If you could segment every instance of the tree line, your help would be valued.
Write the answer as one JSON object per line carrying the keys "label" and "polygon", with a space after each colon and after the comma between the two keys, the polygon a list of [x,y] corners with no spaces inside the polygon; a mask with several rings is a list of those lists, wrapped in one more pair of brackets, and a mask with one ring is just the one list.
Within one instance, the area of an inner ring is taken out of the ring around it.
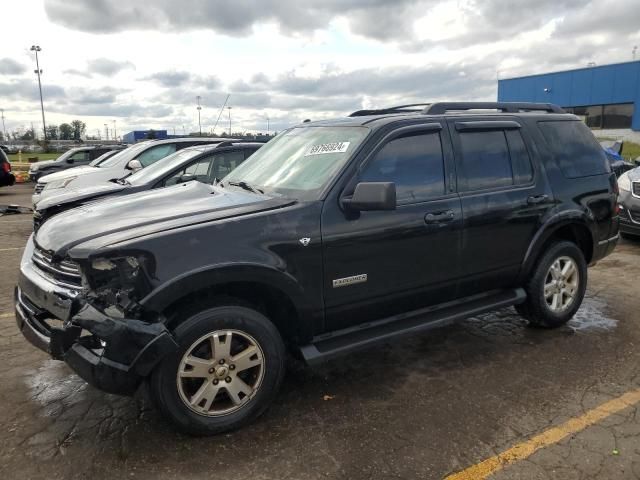
{"label": "tree line", "polygon": [[[78,141],[82,139],[86,132],[86,124],[80,120],[74,120],[69,123],[63,123],[59,125],[48,125],[46,128],[47,140],[73,140]],[[35,133],[33,128],[23,129],[25,128],[19,128],[7,134],[8,138],[4,138],[3,132],[0,131],[0,141],[9,140],[14,140],[31,141],[35,140]],[[38,136],[42,139],[42,135],[40,132]]]}

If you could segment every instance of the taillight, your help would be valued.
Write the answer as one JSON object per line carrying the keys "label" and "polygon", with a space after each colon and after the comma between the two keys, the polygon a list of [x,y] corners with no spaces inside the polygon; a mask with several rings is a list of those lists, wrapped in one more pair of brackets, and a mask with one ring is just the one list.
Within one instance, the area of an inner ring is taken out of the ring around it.
{"label": "taillight", "polygon": [[7,173],[11,172],[11,167],[10,163],[6,162],[3,162],[2,167],[5,173]]}

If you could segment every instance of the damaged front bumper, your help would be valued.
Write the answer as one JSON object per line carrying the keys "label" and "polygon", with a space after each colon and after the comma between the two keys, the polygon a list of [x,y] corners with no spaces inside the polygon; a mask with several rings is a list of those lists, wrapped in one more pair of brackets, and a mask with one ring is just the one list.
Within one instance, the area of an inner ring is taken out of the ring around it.
{"label": "damaged front bumper", "polygon": [[106,392],[127,395],[133,394],[145,377],[149,375],[160,360],[177,349],[176,341],[163,323],[149,323],[137,319],[115,318],[106,315],[87,303],[81,291],[62,287],[35,266],[31,260],[34,245],[30,239],[21,262],[19,282],[15,289],[15,313],[17,324],[24,337],[37,347],[49,353],[54,359],[63,360],[81,377],[90,384]]}

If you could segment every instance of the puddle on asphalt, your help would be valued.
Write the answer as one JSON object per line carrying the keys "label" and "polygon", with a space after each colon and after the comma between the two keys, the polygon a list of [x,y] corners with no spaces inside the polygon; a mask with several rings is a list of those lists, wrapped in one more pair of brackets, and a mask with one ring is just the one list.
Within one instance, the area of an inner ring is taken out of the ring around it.
{"label": "puddle on asphalt", "polygon": [[600,299],[586,297],[578,311],[568,323],[567,326],[576,332],[598,330],[611,330],[617,326],[618,321],[608,316],[604,313],[606,309],[606,303]]}
{"label": "puddle on asphalt", "polygon": [[43,407],[45,416],[55,415],[59,410],[72,404],[80,402],[86,399],[86,383],[76,375],[72,373],[64,363],[53,360],[47,360],[34,374],[25,377],[25,381],[31,392],[31,398]]}

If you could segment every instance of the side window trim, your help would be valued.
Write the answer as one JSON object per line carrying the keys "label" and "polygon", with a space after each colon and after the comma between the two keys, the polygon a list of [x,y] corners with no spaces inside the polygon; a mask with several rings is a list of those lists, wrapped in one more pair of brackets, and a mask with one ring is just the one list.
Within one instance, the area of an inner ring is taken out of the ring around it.
{"label": "side window trim", "polygon": [[503,130],[520,129],[521,125],[515,121],[464,121],[460,122],[455,122],[455,127],[458,132],[478,131],[495,130]]}

